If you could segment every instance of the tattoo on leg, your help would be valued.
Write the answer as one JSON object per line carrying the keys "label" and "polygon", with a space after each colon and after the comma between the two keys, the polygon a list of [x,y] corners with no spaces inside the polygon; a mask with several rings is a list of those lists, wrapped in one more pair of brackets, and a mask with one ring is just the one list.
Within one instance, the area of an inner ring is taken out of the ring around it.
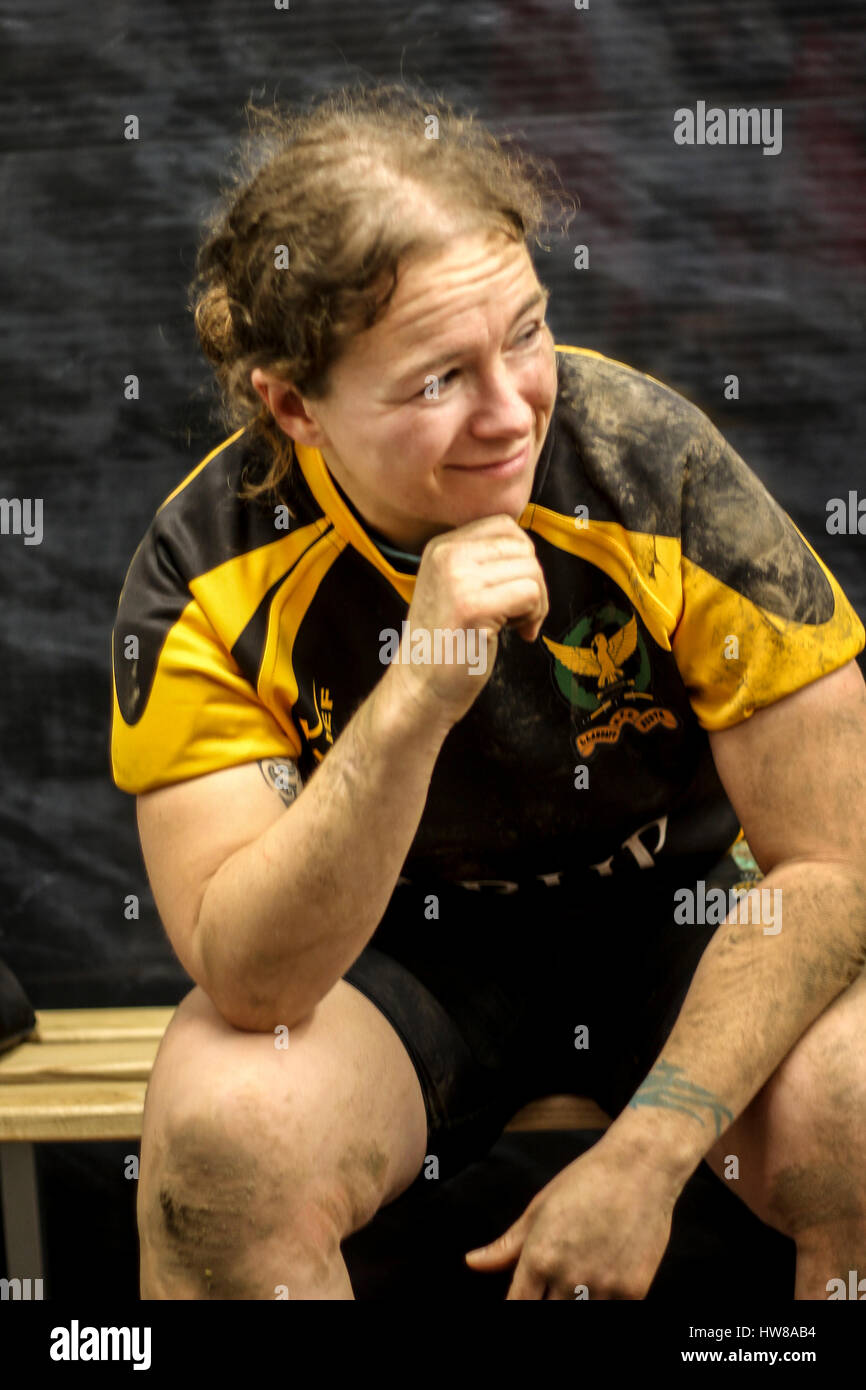
{"label": "tattoo on leg", "polygon": [[284,805],[288,806],[295,800],[302,790],[302,780],[296,763],[288,760],[282,761],[275,759],[265,759],[258,762],[262,774],[267,784],[280,795]]}
{"label": "tattoo on leg", "polygon": [[685,1079],[681,1068],[661,1060],[656,1065],[637,1091],[629,1104],[633,1109],[643,1105],[674,1109],[693,1116],[703,1127],[704,1121],[699,1112],[701,1107],[711,1111],[716,1127],[716,1137],[720,1136],[725,1124],[733,1121],[733,1114],[712,1092]]}

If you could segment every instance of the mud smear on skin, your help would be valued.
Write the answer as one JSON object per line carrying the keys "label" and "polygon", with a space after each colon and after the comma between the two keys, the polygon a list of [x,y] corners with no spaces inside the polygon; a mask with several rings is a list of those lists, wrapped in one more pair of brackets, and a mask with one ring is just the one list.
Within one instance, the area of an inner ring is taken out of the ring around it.
{"label": "mud smear on skin", "polygon": [[266,1241],[276,1231],[276,1220],[261,1216],[263,1211],[275,1208],[282,1187],[271,1165],[240,1149],[230,1151],[224,1134],[213,1135],[197,1124],[184,1130],[173,1144],[169,1164],[160,1176],[156,1200],[155,1224],[159,1234],[160,1259],[183,1278],[194,1280],[200,1290],[210,1297],[244,1297],[250,1283],[232,1271],[240,1252]]}

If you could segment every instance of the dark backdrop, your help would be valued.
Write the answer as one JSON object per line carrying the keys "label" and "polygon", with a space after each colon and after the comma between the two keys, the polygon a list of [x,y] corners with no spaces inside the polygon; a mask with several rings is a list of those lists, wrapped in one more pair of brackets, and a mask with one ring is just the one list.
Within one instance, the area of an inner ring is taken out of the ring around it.
{"label": "dark backdrop", "polygon": [[[866,616],[865,537],[826,534],[827,501],[864,485],[863,323],[866,306],[866,142],[862,123],[866,22],[854,3],[771,0],[592,0],[585,11],[564,0],[475,0],[470,4],[291,0],[289,11],[243,0],[98,0],[86,6],[42,0],[0,9],[2,150],[3,453],[0,496],[44,499],[42,545],[0,535],[3,779],[0,837],[0,950],[38,1007],[175,1002],[190,987],[158,925],[139,852],[132,799],[114,789],[109,776],[110,630],[126,567],[159,502],[224,434],[213,419],[209,370],[199,355],[185,301],[198,229],[241,130],[243,101],[299,98],[358,77],[421,79],[554,160],[581,207],[567,237],[538,258],[539,274],[553,291],[550,319],[558,340],[593,347],[661,378],[702,406],[788,511]],[[756,147],[680,147],[673,140],[674,110],[697,103],[783,109],[783,152],[771,157]],[[740,377],[740,400],[725,401],[722,382],[730,372]],[[140,400],[125,401],[123,383],[129,372],[140,377]],[[573,246],[589,246],[590,269],[573,269]],[[124,140],[124,119],[139,117],[140,139]],[[129,893],[141,899],[139,920],[124,918]],[[69,1182],[83,1180],[83,1148]]]}

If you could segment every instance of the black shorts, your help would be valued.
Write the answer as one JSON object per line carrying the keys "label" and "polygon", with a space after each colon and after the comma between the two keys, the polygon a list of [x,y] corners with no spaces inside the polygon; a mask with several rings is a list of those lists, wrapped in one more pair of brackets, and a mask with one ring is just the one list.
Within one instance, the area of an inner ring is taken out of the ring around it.
{"label": "black shorts", "polygon": [[[701,956],[715,929],[714,925],[679,925],[674,922],[674,889],[695,886],[694,864],[687,872],[643,870],[619,880],[599,878],[578,888],[533,886],[509,894],[441,885],[436,890],[399,884],[372,940],[343,977],[377,1006],[399,1034],[417,1073],[424,1096],[428,1125],[427,1154],[437,1156],[443,1181],[486,1153],[518,1109],[532,1099],[560,1093],[591,1097],[613,1118],[623,1109],[654,1064],[675,1022]],[[758,880],[759,870],[743,871],[743,840],[717,864],[700,874],[706,885],[727,888]],[[439,916],[428,895],[436,891]]]}

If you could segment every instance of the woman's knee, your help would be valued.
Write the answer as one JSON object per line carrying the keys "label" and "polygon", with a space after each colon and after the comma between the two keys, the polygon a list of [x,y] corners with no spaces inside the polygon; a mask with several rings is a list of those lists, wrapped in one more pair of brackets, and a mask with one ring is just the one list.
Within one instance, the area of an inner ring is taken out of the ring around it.
{"label": "woman's knee", "polygon": [[274,1064],[273,1040],[263,1036],[258,1049],[249,1034],[237,1034],[234,1048],[221,1032],[215,1052],[195,1022],[207,1021],[207,1011],[192,1006],[181,1016],[155,1069],[145,1108],[138,1200],[143,1269],[159,1267],[162,1276],[196,1288],[187,1297],[244,1297],[240,1292],[214,1292],[215,1280],[223,1290],[248,1286],[269,1263],[271,1250],[292,1251],[292,1262],[322,1276],[338,1254],[341,1239],[370,1220],[382,1201],[387,1161],[375,1144],[359,1145],[353,1135],[344,1133],[325,1084],[315,1087],[315,1068],[304,1066],[300,1043],[290,1063],[286,1054]]}

